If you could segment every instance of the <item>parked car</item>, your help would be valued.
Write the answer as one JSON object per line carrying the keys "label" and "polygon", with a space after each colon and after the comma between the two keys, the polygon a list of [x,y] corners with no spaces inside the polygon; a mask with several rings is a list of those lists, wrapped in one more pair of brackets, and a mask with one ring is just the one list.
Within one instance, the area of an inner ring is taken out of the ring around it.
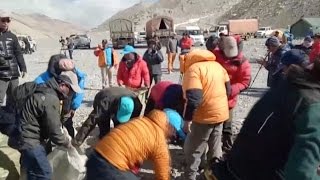
{"label": "parked car", "polygon": [[139,32],[137,40],[138,43],[145,43],[146,41],[146,32],[144,31],[140,31],[142,32]]}
{"label": "parked car", "polygon": [[[34,39],[33,40],[31,36],[27,35],[17,35],[18,39],[20,43],[20,46],[24,46],[22,48],[24,49],[25,48],[25,44],[23,40],[24,39],[25,39],[29,42],[30,46],[32,52],[35,52],[37,49],[37,43]],[[22,43],[23,41],[23,45]]]}
{"label": "parked car", "polygon": [[84,34],[86,35],[71,35],[70,37],[72,40],[74,45],[74,49],[82,48],[84,47],[90,49],[91,47],[91,39],[88,35]]}
{"label": "parked car", "polygon": [[254,37],[257,38],[265,38],[270,37],[273,31],[271,27],[260,27],[256,33],[255,33]]}

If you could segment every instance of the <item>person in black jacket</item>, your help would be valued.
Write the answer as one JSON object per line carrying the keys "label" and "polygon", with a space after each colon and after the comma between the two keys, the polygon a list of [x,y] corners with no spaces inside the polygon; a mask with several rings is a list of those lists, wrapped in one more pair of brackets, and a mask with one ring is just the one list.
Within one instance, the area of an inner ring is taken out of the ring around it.
{"label": "person in black jacket", "polygon": [[66,38],[67,42],[67,46],[69,54],[69,58],[72,59],[73,59],[73,54],[74,44],[72,39],[68,37]]}
{"label": "person in black jacket", "polygon": [[[67,132],[63,132],[60,117],[60,101],[67,98],[73,94],[81,92],[79,85],[78,87],[77,77],[75,73],[71,71],[61,73],[58,77],[51,78],[44,86],[37,87],[33,94],[27,97],[23,107],[18,115],[18,121],[20,124],[21,129],[20,138],[21,142],[18,150],[21,152],[21,158],[20,162],[22,171],[26,173],[28,179],[39,179],[48,180],[52,179],[52,169],[47,158],[47,154],[43,145],[50,139],[55,144],[59,146],[71,147],[71,138],[68,137]],[[24,91],[23,84],[15,90],[16,97],[22,95]]]}
{"label": "person in black jacket", "polygon": [[150,41],[148,45],[148,48],[143,57],[143,58],[147,63],[150,75],[150,85],[154,79],[156,85],[158,83],[161,81],[162,70],[161,72],[161,63],[163,62],[164,58],[162,52],[159,50],[157,50],[157,42],[155,41]]}
{"label": "person in black jacket", "polygon": [[120,87],[112,87],[101,90],[99,93],[97,93],[94,99],[93,106],[93,111],[89,115],[86,121],[83,123],[76,136],[72,141],[73,145],[80,146],[85,140],[92,130],[94,130],[95,126],[98,125],[100,131],[99,138],[104,137],[111,129],[110,125],[110,121],[113,120],[114,127],[118,125],[127,121],[132,118],[139,117],[142,109],[142,105],[137,95],[132,91],[128,89]]}
{"label": "person in black jacket", "polygon": [[12,92],[19,84],[20,71],[23,79],[25,77],[27,70],[26,66],[18,39],[13,33],[8,30],[10,21],[11,21],[10,17],[6,17],[0,16],[0,106],[3,105],[5,96],[7,95],[7,101],[6,105],[8,110],[13,109],[12,99]]}
{"label": "person in black jacket", "polygon": [[303,43],[298,45],[296,45],[292,48],[294,49],[298,49],[302,50],[308,55],[309,55],[312,49],[313,41],[313,40],[310,36],[306,36],[304,39]]}

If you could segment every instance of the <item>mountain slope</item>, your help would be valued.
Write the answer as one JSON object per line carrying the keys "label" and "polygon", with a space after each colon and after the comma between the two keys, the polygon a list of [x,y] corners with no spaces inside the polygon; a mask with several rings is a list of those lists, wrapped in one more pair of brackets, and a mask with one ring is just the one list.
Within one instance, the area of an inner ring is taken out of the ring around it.
{"label": "mountain slope", "polygon": [[[53,19],[49,17],[42,14],[22,14],[11,12],[13,13],[5,13],[10,15],[12,21],[10,25],[10,30],[17,34],[26,34],[31,36],[36,39],[47,38],[56,38],[60,36],[67,36],[74,33],[79,33],[85,31],[85,29],[81,27],[74,25],[70,23],[55,19]],[[4,13],[5,12],[0,10],[0,15]]]}
{"label": "mountain slope", "polygon": [[99,26],[96,30],[107,30],[109,22],[114,19],[121,18],[125,18],[133,21],[136,26],[137,31],[143,30],[146,22],[153,17],[159,15],[163,15],[173,17],[175,23],[180,23],[188,21],[189,19],[198,18],[206,16],[210,16],[212,20],[222,15],[236,4],[242,0],[234,0],[230,2],[229,0],[160,0],[154,3],[139,3],[114,15]]}

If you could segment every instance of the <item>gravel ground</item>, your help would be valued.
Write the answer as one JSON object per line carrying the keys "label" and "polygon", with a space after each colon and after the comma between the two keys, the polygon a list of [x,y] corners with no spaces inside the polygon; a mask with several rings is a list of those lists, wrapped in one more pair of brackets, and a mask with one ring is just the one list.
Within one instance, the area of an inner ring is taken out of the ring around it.
{"label": "gravel ground", "polygon": [[[74,123],[76,127],[80,126],[92,109],[92,105],[95,94],[101,89],[100,70],[97,65],[97,59],[93,54],[93,50],[74,50],[74,57],[77,67],[87,74],[85,89],[85,95],[84,100],[81,106],[77,111],[74,119]],[[261,95],[265,92],[267,88],[266,86],[267,72],[264,68],[259,73],[256,80],[250,89],[244,92],[240,95],[238,104],[234,112],[235,125],[233,130],[238,131],[241,126],[243,120],[246,116],[248,112]],[[25,55],[28,71],[28,75],[25,79],[21,79],[21,83],[34,80],[36,76],[45,71],[47,67],[47,63],[51,55],[56,54],[60,52],[58,42],[54,40],[41,40],[39,43],[37,52],[31,55]],[[252,78],[254,78],[259,68],[258,64],[253,61],[266,53],[264,46],[264,39],[252,39],[245,42],[244,54],[251,60],[252,70]],[[170,145],[172,160],[172,166],[173,168],[172,173],[173,179],[177,179],[183,171],[183,152],[181,146]],[[175,72],[170,74],[166,73],[167,60],[162,64],[163,70],[162,80],[169,80],[178,83],[179,79],[179,72]],[[153,179],[150,163],[147,163],[142,170],[140,177],[143,179]],[[82,147],[85,149],[94,144],[97,131],[92,133],[92,138],[88,138],[87,143]],[[96,44],[101,41],[102,37],[91,37]],[[141,56],[146,49],[142,47],[137,49],[137,51]],[[178,59],[176,59],[175,66],[178,70],[179,64]],[[164,47],[162,52],[165,54]],[[115,76],[114,81],[115,83]]]}

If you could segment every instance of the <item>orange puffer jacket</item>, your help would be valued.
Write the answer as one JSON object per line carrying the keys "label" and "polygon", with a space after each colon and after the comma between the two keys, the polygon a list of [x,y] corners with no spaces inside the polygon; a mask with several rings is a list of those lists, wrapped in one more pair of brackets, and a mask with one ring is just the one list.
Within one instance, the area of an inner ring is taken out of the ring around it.
{"label": "orange puffer jacket", "polygon": [[145,117],[133,119],[127,123],[116,127],[96,145],[95,150],[113,165],[121,171],[129,171],[137,166],[142,164],[145,160],[149,160],[153,161],[155,172],[155,179],[160,180],[168,180],[170,171],[170,159],[167,142],[168,130],[168,123],[166,115],[163,111],[153,110]]}

